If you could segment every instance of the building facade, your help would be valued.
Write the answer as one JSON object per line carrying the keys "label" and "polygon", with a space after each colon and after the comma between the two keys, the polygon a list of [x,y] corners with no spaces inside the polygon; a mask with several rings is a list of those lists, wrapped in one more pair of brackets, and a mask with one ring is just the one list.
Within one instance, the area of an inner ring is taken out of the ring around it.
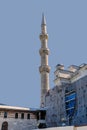
{"label": "building facade", "polygon": [[4,105],[0,105],[0,129],[3,130],[24,130],[22,129],[27,130],[37,128],[37,116],[36,112],[32,111],[28,108],[16,107]]}
{"label": "building facade", "polygon": [[46,113],[45,111],[47,110],[43,109],[33,109],[20,107],[16,107],[4,105],[0,105],[0,130],[29,130],[36,129],[40,127],[44,127],[46,126],[42,125],[41,124],[42,121],[45,125],[45,117]]}
{"label": "building facade", "polygon": [[69,66],[67,70],[64,69],[64,65],[58,64],[54,73],[54,82],[55,86],[51,89],[49,87],[49,76],[50,68],[48,64],[48,55],[49,53],[47,45],[48,36],[46,28],[46,21],[43,15],[42,20],[41,29],[42,31],[40,36],[41,44],[40,54],[41,56],[41,64],[40,68],[41,78],[41,107],[45,107],[47,108],[46,115],[46,122],[48,127],[59,126],[63,125],[61,124],[72,125],[86,125],[87,123],[87,105],[86,101],[87,97],[87,64],[83,64],[79,66],[73,65]]}
{"label": "building facade", "polygon": [[41,59],[41,64],[39,68],[39,70],[41,78],[41,96],[40,109],[34,109],[19,107],[8,106],[6,105],[0,104],[0,129],[3,130],[30,130],[39,128],[54,127],[66,125],[73,125],[78,126],[83,125],[87,125],[87,64],[83,64],[79,66],[73,65],[69,66],[67,70],[64,69],[64,65],[60,64],[57,65],[54,74],[54,82],[55,86],[51,89],[50,90],[49,79],[50,67],[48,63],[49,50],[48,45],[48,38],[46,22],[45,16],[44,15],[42,16],[41,31],[40,37],[41,43],[41,47],[39,51],[39,52]]}
{"label": "building facade", "polygon": [[87,123],[87,105],[86,101],[87,97],[87,64],[82,64],[84,65],[77,66],[73,65],[68,68],[68,70],[64,70],[64,69],[63,65],[57,65],[56,67],[56,71],[54,72],[55,76],[54,82],[56,86],[49,90],[45,97],[45,106],[48,108],[47,113],[47,122],[48,126],[61,126],[63,122],[64,123],[67,125],[86,125]]}

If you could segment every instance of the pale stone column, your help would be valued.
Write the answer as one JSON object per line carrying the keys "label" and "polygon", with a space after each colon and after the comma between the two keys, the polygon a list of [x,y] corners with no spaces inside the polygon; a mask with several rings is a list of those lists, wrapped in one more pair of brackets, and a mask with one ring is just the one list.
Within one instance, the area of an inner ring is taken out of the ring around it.
{"label": "pale stone column", "polygon": [[43,14],[42,18],[41,31],[40,37],[41,43],[41,49],[39,51],[41,58],[41,67],[40,65],[39,69],[41,76],[41,105],[40,103],[41,107],[44,107],[45,103],[45,94],[48,92],[49,88],[49,78],[50,68],[48,64],[48,60],[49,50],[47,45],[48,39],[47,29],[46,24],[45,16]]}

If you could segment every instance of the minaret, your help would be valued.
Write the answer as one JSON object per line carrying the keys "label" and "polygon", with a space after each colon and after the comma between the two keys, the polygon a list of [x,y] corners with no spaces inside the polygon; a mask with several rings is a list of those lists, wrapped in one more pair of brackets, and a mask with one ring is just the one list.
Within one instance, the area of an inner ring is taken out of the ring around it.
{"label": "minaret", "polygon": [[41,58],[41,67],[40,65],[39,69],[41,76],[41,105],[40,103],[41,107],[44,107],[45,105],[45,95],[48,91],[49,89],[49,78],[50,68],[48,64],[48,60],[49,50],[47,45],[48,39],[47,29],[46,24],[46,20],[44,14],[42,16],[41,31],[40,37],[41,43],[41,49],[39,51]]}

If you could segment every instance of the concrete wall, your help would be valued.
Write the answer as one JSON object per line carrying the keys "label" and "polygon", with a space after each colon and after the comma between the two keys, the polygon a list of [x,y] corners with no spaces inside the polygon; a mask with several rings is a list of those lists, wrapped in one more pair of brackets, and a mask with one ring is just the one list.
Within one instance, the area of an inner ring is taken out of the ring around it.
{"label": "concrete wall", "polygon": [[76,129],[74,130],[87,130],[87,126],[84,126],[80,127],[76,127]]}

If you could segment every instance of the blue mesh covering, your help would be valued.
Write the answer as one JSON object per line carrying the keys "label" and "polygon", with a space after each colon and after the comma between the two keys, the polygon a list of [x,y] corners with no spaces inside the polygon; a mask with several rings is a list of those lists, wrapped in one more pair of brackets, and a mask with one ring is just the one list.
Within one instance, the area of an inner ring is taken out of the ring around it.
{"label": "blue mesh covering", "polygon": [[71,94],[65,97],[65,101],[66,101],[70,100],[75,99],[76,95],[76,93],[72,93],[74,94]]}
{"label": "blue mesh covering", "polygon": [[74,92],[75,93],[70,93],[70,94],[65,96],[65,100],[66,108],[66,112],[68,116],[72,116],[74,113],[75,105],[76,99],[75,101],[76,97],[76,93]]}
{"label": "blue mesh covering", "polygon": [[74,112],[74,109],[69,109],[71,110],[67,110],[67,114],[68,116],[72,116]]}
{"label": "blue mesh covering", "polygon": [[66,109],[69,109],[75,106],[75,100],[71,100],[71,101],[66,103]]}

